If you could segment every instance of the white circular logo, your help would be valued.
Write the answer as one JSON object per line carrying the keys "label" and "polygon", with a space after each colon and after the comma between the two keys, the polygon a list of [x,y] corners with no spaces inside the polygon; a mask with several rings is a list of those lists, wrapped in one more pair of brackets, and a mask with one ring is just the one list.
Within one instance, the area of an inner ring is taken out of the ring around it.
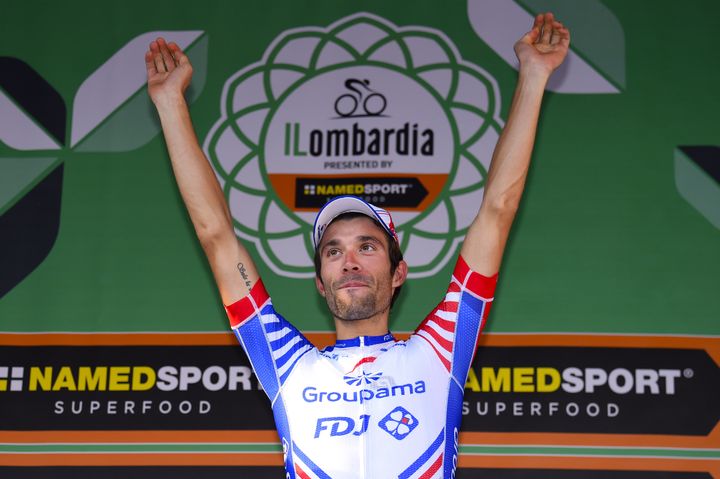
{"label": "white circular logo", "polygon": [[224,187],[238,235],[255,243],[264,261],[276,273],[291,277],[313,277],[311,229],[317,209],[334,196],[352,193],[391,211],[411,277],[429,276],[443,267],[454,253],[479,208],[492,151],[503,124],[499,116],[500,102],[496,81],[477,66],[464,61],[444,33],[422,27],[400,27],[371,14],[355,14],[324,28],[302,28],[284,32],[269,46],[261,62],[246,67],[225,82],[222,99],[222,115],[205,139],[204,148]]}

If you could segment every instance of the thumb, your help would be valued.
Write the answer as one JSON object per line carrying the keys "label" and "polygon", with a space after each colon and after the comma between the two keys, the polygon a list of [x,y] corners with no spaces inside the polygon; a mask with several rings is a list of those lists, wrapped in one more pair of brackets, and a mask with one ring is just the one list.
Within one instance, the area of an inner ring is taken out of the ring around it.
{"label": "thumb", "polygon": [[526,33],[523,36],[520,40],[520,42],[528,44],[532,44],[536,42],[540,35],[540,28],[534,26],[531,30]]}

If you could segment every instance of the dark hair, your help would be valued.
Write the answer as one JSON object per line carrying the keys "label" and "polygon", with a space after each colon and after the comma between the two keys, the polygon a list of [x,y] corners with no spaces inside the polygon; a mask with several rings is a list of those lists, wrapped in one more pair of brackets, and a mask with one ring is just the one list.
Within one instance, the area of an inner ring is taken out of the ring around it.
{"label": "dark hair", "polygon": [[[390,263],[390,272],[391,276],[394,274],[399,264],[403,259],[403,255],[398,243],[380,224],[377,220],[361,213],[350,212],[339,215],[332,221],[343,220],[350,220],[356,218],[367,218],[372,220],[379,229],[383,232],[388,244],[388,251]],[[321,267],[321,256],[319,252],[319,244],[315,251],[313,260],[317,279],[322,280],[320,273]],[[396,287],[391,300],[391,307],[393,306],[400,292],[402,285]]]}

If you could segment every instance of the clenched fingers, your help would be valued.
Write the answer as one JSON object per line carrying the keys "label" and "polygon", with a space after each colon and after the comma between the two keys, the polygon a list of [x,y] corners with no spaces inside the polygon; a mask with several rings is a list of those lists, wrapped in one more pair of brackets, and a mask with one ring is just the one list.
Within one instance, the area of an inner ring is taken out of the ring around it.
{"label": "clenched fingers", "polygon": [[165,71],[171,72],[175,69],[176,65],[175,59],[172,54],[167,44],[163,38],[159,38],[157,41],[159,48],[161,56],[163,62],[165,67]]}
{"label": "clenched fingers", "polygon": [[151,76],[157,74],[157,69],[154,62],[152,53],[149,49],[145,54],[145,60],[148,76]]}
{"label": "clenched fingers", "polygon": [[549,44],[551,40],[554,20],[553,13],[548,13],[544,15],[542,27],[542,33],[540,42],[545,44]]}

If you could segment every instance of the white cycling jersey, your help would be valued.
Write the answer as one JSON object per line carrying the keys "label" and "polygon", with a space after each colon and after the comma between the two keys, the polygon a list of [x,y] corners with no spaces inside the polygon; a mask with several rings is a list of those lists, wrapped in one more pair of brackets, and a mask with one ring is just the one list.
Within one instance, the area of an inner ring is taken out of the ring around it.
{"label": "white cycling jersey", "polygon": [[226,308],[233,328],[270,400],[285,459],[286,477],[303,479],[390,478],[452,478],[455,472],[464,387],[477,344],[478,335],[487,317],[495,288],[496,277],[488,278],[470,270],[463,259],[459,258],[445,297],[407,341],[396,341],[391,334],[337,341],[335,345],[319,351],[291,324],[276,312],[261,282],[257,283],[249,295]]}

